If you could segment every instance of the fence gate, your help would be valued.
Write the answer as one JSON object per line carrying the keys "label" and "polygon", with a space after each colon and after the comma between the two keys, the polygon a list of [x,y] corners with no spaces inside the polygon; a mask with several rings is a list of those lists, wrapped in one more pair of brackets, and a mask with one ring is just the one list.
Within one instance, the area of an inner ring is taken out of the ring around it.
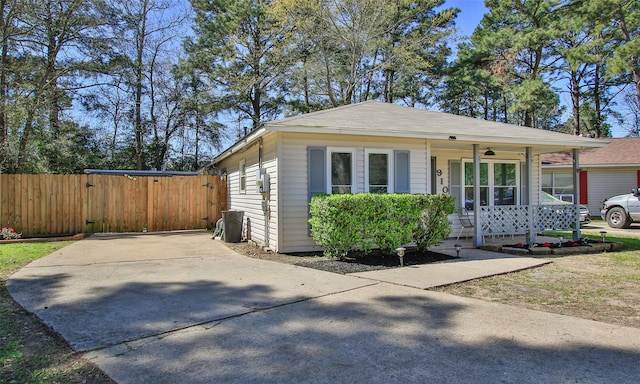
{"label": "fence gate", "polygon": [[210,227],[220,218],[226,202],[226,188],[217,176],[140,176],[122,175],[121,176],[88,174],[86,186],[87,199],[86,216],[87,232],[133,232],[196,229]]}
{"label": "fence gate", "polygon": [[14,175],[0,174],[0,226],[12,228],[26,236],[37,235],[102,232],[130,232],[199,229],[213,226],[226,208],[226,183],[217,176],[145,176],[88,174],[84,175]]}

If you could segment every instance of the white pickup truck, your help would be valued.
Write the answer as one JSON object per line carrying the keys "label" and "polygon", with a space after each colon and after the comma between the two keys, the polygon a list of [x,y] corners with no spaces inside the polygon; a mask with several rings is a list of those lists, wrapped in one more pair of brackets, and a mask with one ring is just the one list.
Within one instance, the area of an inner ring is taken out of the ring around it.
{"label": "white pickup truck", "polygon": [[640,222],[640,187],[632,189],[632,193],[628,194],[615,196],[605,199],[601,211],[601,217],[605,219],[610,227],[615,228],[628,228],[632,222]]}

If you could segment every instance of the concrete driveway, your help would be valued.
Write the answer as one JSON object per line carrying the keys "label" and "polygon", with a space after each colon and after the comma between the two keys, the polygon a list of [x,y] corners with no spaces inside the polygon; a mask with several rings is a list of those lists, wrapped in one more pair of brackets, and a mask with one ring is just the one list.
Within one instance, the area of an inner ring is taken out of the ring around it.
{"label": "concrete driveway", "polygon": [[244,257],[233,252],[203,231],[106,237],[91,237],[73,244],[27,266],[10,278],[6,286],[19,303],[40,317],[118,383],[456,383],[636,383],[640,374],[640,330],[458,297],[354,276],[346,276]]}
{"label": "concrete driveway", "polygon": [[607,223],[602,221],[594,221],[589,224],[581,227],[581,232],[585,235],[592,237],[599,238],[600,236],[600,231],[606,231],[608,236],[614,235],[616,236],[631,237],[640,238],[640,223],[633,223],[630,228],[626,228],[618,229],[609,227]]}

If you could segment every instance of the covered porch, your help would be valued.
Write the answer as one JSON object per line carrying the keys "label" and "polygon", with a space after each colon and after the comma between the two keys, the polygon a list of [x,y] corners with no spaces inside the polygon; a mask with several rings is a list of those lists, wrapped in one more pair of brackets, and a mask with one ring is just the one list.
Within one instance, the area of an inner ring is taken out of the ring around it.
{"label": "covered porch", "polygon": [[[438,188],[455,196],[457,208],[468,214],[468,223],[463,229],[458,221],[462,221],[458,214],[450,216],[454,238],[460,228],[466,237],[471,236],[474,247],[481,247],[488,238],[493,239],[507,235],[512,236],[517,235],[522,236],[527,244],[535,243],[537,235],[547,230],[571,230],[573,240],[581,239],[580,222],[579,147],[572,148],[569,143],[554,145],[549,143],[527,146],[521,146],[510,144],[490,143],[474,144],[453,140],[446,142],[432,142],[431,148],[432,160],[447,147],[457,149],[457,159],[449,160],[446,172],[449,180],[448,188],[437,185],[432,191],[440,192]],[[573,204],[543,204],[540,195],[540,154],[567,149],[573,150]],[[431,172],[442,173],[438,169]],[[431,182],[438,184],[437,180]]]}

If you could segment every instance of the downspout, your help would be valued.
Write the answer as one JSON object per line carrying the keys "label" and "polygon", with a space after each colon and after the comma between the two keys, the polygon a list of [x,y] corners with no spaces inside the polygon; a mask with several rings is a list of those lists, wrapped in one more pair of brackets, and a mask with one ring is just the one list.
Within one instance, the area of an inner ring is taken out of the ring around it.
{"label": "downspout", "polygon": [[482,231],[480,219],[480,161],[479,144],[473,144],[473,168],[474,198],[474,238],[473,236],[474,245],[477,249],[483,245]]}
{"label": "downspout", "polygon": [[574,223],[573,240],[578,242],[581,238],[580,223],[580,202],[579,179],[579,149],[573,149],[573,185],[574,197],[573,195],[574,203],[574,208],[575,212]]}

